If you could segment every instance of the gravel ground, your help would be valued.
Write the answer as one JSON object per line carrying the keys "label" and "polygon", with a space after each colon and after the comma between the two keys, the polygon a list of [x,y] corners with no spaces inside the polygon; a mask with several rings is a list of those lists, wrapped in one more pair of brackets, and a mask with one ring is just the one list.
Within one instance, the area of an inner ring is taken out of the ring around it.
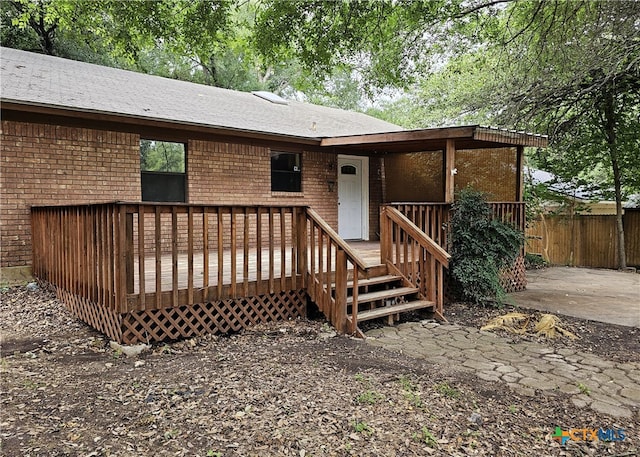
{"label": "gravel ground", "polygon": [[[576,407],[562,394],[521,397],[499,384],[486,382],[450,366],[433,365],[380,349],[350,338],[338,337],[321,321],[295,321],[263,326],[232,336],[210,336],[154,346],[137,357],[127,357],[110,346],[107,338],[73,318],[48,291],[10,288],[0,294],[0,320],[2,328],[1,453],[8,456],[165,456],[490,456],[638,456],[640,424],[637,417],[625,424],[626,440],[619,442],[570,442],[563,448],[551,437],[556,426],[583,428],[616,428],[615,419]],[[637,340],[624,342],[628,335],[612,327],[620,345],[633,358],[637,357]],[[474,314],[453,306],[452,319],[474,326]],[[595,328],[582,321],[585,331]]]}

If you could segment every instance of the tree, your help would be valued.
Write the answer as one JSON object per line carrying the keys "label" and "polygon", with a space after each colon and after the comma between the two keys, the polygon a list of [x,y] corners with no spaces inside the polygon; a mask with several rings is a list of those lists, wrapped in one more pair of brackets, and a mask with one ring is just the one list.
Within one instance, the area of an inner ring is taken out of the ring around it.
{"label": "tree", "polygon": [[528,158],[535,164],[554,173],[565,181],[596,188],[602,197],[616,199],[619,267],[626,267],[622,218],[622,203],[631,193],[640,192],[640,116],[640,2],[595,2],[583,0],[535,0],[510,3],[496,14],[485,12],[455,31],[476,42],[461,52],[452,51],[446,64],[435,74],[423,79],[407,98],[390,106],[396,121],[412,127],[428,124],[477,123],[529,130],[550,134],[550,148],[536,152]]}
{"label": "tree", "polygon": [[255,37],[257,49],[271,61],[296,57],[306,69],[320,76],[331,75],[335,68],[357,71],[361,77],[362,87],[369,91],[389,86],[402,87],[428,68],[431,62],[429,58],[448,17],[460,13],[462,1],[407,1],[399,2],[391,0],[370,1],[364,0],[345,1],[301,0],[265,0],[257,13]]}
{"label": "tree", "polygon": [[295,59],[267,63],[253,44],[256,10],[260,3],[248,2],[239,3],[228,0],[135,0],[126,2],[111,0],[14,0],[0,2],[0,12],[4,26],[0,30],[0,42],[5,46],[138,71],[173,78],[240,90],[267,90],[279,93],[292,86],[308,87],[310,82]]}
{"label": "tree", "polygon": [[514,5],[505,11],[506,23],[495,36],[496,43],[507,48],[518,59],[512,59],[507,68],[512,83],[504,94],[509,102],[498,118],[515,124],[544,128],[551,136],[552,146],[547,153],[540,153],[540,161],[561,177],[571,174],[596,185],[604,198],[612,194],[616,202],[619,268],[627,267],[622,216],[622,203],[628,192],[640,190],[640,154],[638,134],[640,127],[638,115],[640,104],[640,2],[547,1],[539,0],[519,6]]}

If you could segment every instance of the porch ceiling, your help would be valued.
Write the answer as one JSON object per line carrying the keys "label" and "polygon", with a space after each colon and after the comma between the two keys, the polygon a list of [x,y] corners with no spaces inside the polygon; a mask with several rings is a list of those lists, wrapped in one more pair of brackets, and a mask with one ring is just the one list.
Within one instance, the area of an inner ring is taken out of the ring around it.
{"label": "porch ceiling", "polygon": [[321,146],[332,147],[353,152],[403,152],[436,151],[445,149],[447,140],[455,140],[455,149],[479,149],[509,147],[513,146],[536,147],[546,147],[548,143],[548,136],[481,126],[464,126],[462,127],[449,127],[425,129],[374,134],[358,135],[324,138],[321,142]]}

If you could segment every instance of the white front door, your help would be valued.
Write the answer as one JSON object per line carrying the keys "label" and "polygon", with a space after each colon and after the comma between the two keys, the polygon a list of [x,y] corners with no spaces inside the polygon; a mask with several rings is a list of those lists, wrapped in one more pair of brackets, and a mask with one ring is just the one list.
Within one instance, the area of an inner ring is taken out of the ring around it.
{"label": "white front door", "polygon": [[340,236],[345,239],[368,239],[368,157],[338,156],[338,231]]}

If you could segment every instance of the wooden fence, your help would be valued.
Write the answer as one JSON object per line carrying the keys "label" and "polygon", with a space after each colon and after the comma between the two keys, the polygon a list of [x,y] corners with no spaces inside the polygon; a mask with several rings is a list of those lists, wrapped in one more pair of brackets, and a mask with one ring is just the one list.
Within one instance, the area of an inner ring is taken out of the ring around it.
{"label": "wooden fence", "polygon": [[[527,239],[526,252],[538,254],[554,265],[564,265],[599,268],[618,268],[616,222],[615,215],[583,215],[567,216],[545,215],[531,223],[526,231]],[[625,236],[625,245],[628,266],[640,266],[640,210],[627,209],[623,217]]]}

